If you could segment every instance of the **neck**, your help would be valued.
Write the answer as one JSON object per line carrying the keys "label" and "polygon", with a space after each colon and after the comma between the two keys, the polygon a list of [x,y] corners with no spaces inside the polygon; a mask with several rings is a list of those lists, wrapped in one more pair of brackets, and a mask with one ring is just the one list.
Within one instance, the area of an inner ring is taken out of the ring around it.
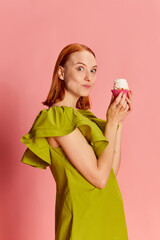
{"label": "neck", "polygon": [[80,96],[76,96],[72,94],[65,89],[65,96],[63,100],[55,104],[55,105],[64,106],[73,107],[71,108],[77,109],[76,106],[78,100]]}

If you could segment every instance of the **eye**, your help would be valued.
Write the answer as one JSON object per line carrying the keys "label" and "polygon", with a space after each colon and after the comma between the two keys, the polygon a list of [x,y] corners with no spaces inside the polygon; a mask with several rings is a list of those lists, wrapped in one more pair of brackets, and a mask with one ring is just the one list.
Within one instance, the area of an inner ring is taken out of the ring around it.
{"label": "eye", "polygon": [[82,67],[78,67],[77,69],[84,68]]}
{"label": "eye", "polygon": [[94,73],[98,70],[96,69],[92,69],[95,70]]}

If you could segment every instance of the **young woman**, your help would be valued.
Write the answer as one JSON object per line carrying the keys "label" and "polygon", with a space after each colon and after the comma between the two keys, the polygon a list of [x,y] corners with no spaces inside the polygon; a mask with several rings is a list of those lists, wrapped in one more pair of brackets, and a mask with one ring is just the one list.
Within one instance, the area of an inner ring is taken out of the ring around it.
{"label": "young woman", "polygon": [[89,95],[95,83],[96,79],[97,64],[94,52],[89,48],[82,44],[68,44],[61,52],[58,57],[54,70],[52,84],[47,99],[42,103],[48,106],[48,109],[44,109],[39,112],[29,132],[20,139],[27,147],[21,160],[22,162],[38,168],[45,169],[48,165],[56,182],[55,230],[55,240],[127,240],[128,237],[123,202],[121,194],[116,178],[120,166],[121,150],[121,138],[123,122],[126,117],[132,110],[132,95],[130,94],[128,99],[122,92],[114,99],[113,94],[106,113],[106,120],[99,119],[89,110],[90,106]]}

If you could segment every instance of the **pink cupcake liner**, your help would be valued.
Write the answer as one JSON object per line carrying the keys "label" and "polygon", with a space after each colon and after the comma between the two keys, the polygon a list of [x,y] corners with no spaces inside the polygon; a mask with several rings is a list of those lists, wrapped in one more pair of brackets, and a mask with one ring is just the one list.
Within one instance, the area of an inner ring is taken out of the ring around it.
{"label": "pink cupcake liner", "polygon": [[131,90],[125,89],[112,89],[111,91],[116,99],[117,95],[118,96],[121,91],[123,91],[129,99],[128,91],[129,92],[131,92]]}

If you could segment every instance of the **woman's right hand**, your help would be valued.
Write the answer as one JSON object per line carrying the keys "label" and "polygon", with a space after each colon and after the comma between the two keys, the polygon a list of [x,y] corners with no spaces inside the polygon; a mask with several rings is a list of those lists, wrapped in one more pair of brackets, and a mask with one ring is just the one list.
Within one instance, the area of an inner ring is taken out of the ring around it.
{"label": "woman's right hand", "polygon": [[109,106],[107,110],[107,115],[106,113],[107,121],[108,123],[117,124],[118,124],[118,123],[123,121],[129,108],[129,104],[128,106],[126,99],[125,101],[126,95],[122,93],[124,92],[122,91],[121,91],[118,96],[117,96],[114,101],[114,96],[112,95],[111,101]]}

